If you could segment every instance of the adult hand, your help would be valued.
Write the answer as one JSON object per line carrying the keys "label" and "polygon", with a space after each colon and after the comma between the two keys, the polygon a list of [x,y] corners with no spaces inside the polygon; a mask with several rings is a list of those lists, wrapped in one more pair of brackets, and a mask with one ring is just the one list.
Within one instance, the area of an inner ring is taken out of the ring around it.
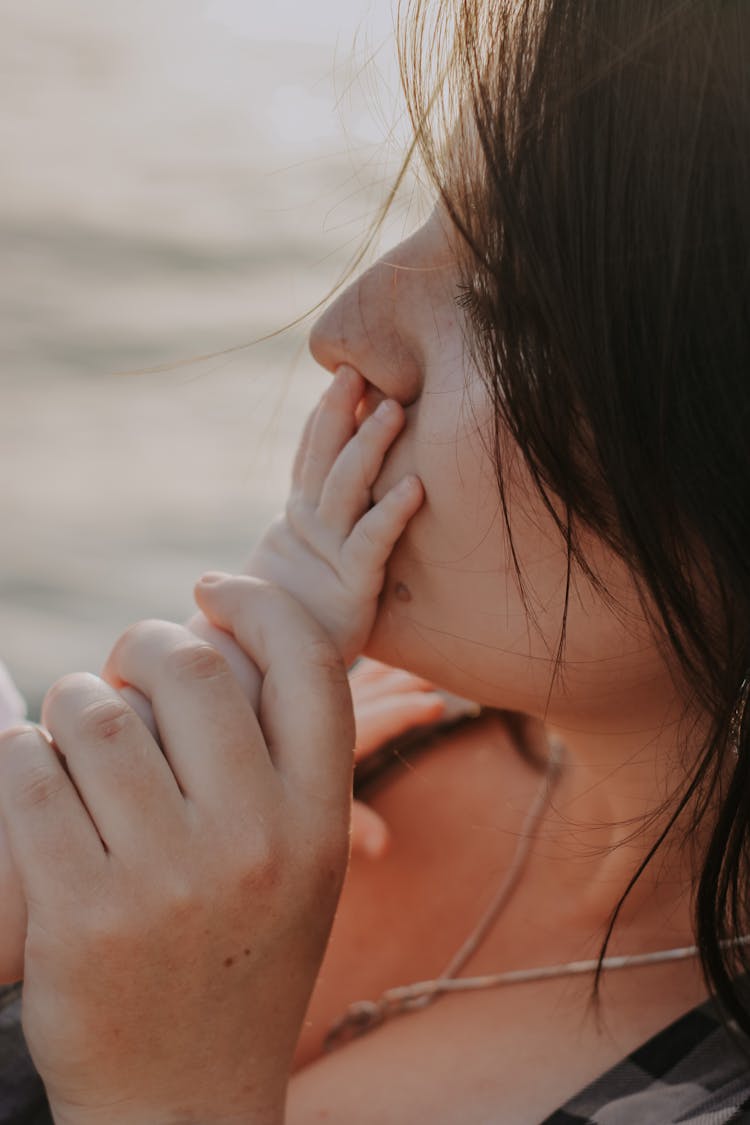
{"label": "adult hand", "polygon": [[[341,660],[320,626],[288,594],[254,580],[236,578],[198,584],[197,601],[216,623],[233,634],[262,671],[263,681],[258,719],[220,654],[182,626],[146,621],[127,631],[114,648],[103,680],[83,674],[62,679],[48,695],[43,714],[55,747],[33,726],[12,732],[0,743],[0,810],[27,900],[29,917],[25,957],[24,1028],[58,1125],[158,1125],[177,1122],[281,1123],[291,1057],[337,904],[346,862],[354,732],[349,686]],[[151,701],[164,751],[117,693],[127,683]]]}

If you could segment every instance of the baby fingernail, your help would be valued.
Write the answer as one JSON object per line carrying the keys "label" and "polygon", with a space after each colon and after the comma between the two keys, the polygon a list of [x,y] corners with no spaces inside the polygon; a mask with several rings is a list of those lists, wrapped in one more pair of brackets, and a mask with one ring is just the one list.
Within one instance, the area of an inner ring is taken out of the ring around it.
{"label": "baby fingernail", "polygon": [[378,859],[384,856],[387,850],[389,840],[387,831],[384,826],[374,826],[367,831],[362,841],[362,848],[366,856],[371,859]]}
{"label": "baby fingernail", "polygon": [[212,572],[208,572],[201,576],[198,584],[205,585],[215,584],[225,580],[231,576],[227,572],[213,571]]}
{"label": "baby fingernail", "polygon": [[397,486],[398,495],[406,495],[412,492],[417,485],[418,479],[415,475],[411,474],[402,479]]}
{"label": "baby fingernail", "polygon": [[386,418],[392,415],[396,408],[395,401],[386,399],[380,403],[375,412],[375,416],[382,418]]}

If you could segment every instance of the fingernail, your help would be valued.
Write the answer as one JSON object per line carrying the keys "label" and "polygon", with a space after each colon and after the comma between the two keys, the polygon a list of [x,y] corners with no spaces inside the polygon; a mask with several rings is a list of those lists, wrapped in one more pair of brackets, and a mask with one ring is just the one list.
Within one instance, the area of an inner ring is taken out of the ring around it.
{"label": "fingernail", "polygon": [[418,476],[411,474],[402,479],[397,486],[397,491],[399,495],[407,495],[413,491],[418,481]]}
{"label": "fingernail", "polygon": [[362,842],[364,854],[370,859],[380,859],[385,855],[388,849],[389,838],[386,830],[378,831],[371,830],[367,833]]}
{"label": "fingernail", "polygon": [[392,414],[396,408],[396,403],[392,400],[386,399],[380,403],[375,412],[375,416],[381,418],[385,418]]}
{"label": "fingernail", "polygon": [[199,580],[199,585],[205,585],[216,584],[225,580],[232,576],[227,573],[219,571],[213,571],[203,574]]}

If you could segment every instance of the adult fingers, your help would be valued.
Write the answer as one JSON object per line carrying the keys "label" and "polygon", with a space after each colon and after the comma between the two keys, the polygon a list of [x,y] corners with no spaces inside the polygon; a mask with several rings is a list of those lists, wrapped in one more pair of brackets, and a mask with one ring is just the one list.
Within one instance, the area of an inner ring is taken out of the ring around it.
{"label": "adult fingers", "polygon": [[[92,675],[77,674],[63,678],[48,693],[43,704],[43,720],[64,758],[69,773],[108,851],[130,865],[144,854],[157,854],[161,841],[180,824],[184,815],[184,802],[174,775],[154,739],[135,713],[111,685]],[[134,818],[138,820],[139,830],[134,832]]]}
{"label": "adult fingers", "polygon": [[183,626],[154,620],[141,622],[126,631],[114,647],[105,667],[108,678],[119,684],[130,684],[150,699],[158,727],[162,748],[183,793],[197,803],[222,807],[239,792],[251,791],[267,793],[274,780],[265,742],[256,715],[223,656],[216,649]]}
{"label": "adult fingers", "polygon": [[341,450],[330,467],[320,493],[318,509],[321,520],[342,538],[348,536],[355,523],[366,511],[371,501],[371,489],[380,471],[386,453],[405,423],[405,415],[402,407],[394,400],[383,400],[372,415],[364,421],[357,432]]}
{"label": "adult fingers", "polygon": [[260,692],[260,675],[257,669],[238,645],[232,636],[212,625],[203,614],[197,613],[186,623],[187,628],[199,638],[206,641],[219,651],[227,662],[231,671],[251,705],[254,712],[258,711]]}
{"label": "adult fingers", "polygon": [[95,826],[65,771],[58,755],[37,727],[25,726],[0,735],[0,811],[16,865],[30,909],[39,902],[52,904],[69,895],[70,886],[89,885],[99,878],[106,865],[106,853]]}
{"label": "adult fingers", "polygon": [[289,781],[322,800],[348,804],[351,795],[354,731],[350,689],[342,659],[322,627],[294,597],[280,589],[251,578],[208,575],[196,587],[196,601],[216,626],[230,630],[259,668],[264,679],[261,694],[261,723],[278,769]]}
{"label": "adult fingers", "polygon": [[159,735],[152,709],[149,700],[134,688],[127,686],[123,686],[119,693],[126,703],[136,714],[157,743],[159,742]]}

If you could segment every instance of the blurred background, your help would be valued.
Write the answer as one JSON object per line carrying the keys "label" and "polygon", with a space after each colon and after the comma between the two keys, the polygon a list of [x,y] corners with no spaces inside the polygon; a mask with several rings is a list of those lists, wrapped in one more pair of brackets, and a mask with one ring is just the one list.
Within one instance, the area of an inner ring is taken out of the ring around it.
{"label": "blurred background", "polygon": [[[305,416],[327,380],[305,353],[310,320],[263,343],[203,362],[182,362],[253,341],[302,316],[326,295],[360,245],[398,166],[408,134],[399,91],[390,0],[130,0],[126,6],[86,0],[0,0],[3,34],[0,40],[0,320],[0,471],[3,477],[0,576],[0,651],[35,715],[47,685],[66,670],[98,670],[115,636],[134,619],[153,615],[182,620],[190,614],[192,582],[206,568],[238,569],[263,524],[283,503],[294,447]],[[384,231],[383,240],[398,239],[417,222],[425,204],[408,189]],[[157,374],[132,372],[169,364]]]}

